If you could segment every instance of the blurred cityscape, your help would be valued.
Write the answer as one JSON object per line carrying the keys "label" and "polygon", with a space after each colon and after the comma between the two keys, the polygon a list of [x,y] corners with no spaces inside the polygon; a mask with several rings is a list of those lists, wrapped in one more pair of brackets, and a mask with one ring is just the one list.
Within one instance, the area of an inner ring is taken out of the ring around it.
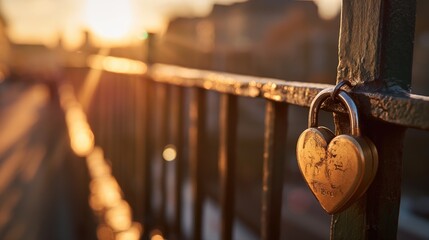
{"label": "blurred cityscape", "polygon": [[[294,81],[335,84],[338,60],[339,15],[327,19],[320,16],[318,7],[313,1],[277,0],[254,0],[226,5],[216,3],[207,16],[179,16],[170,19],[165,30],[156,33],[144,32],[139,41],[131,45],[109,47],[109,55],[152,63],[163,63],[187,67]],[[71,80],[77,92],[82,91],[88,71],[88,58],[107,49],[95,42],[91,29],[83,29],[80,33],[84,40],[77,49],[65,48],[62,34],[58,37],[56,46],[32,43],[14,43],[8,35],[9,20],[0,16],[0,95],[0,106],[6,109],[9,89],[15,84],[28,85],[43,83],[48,87],[51,100],[57,97],[57,87],[66,79]],[[262,160],[256,156],[263,156],[264,101],[259,99],[240,99],[239,139],[238,150],[237,203],[237,213],[249,240],[259,232],[259,211],[249,211],[255,206],[260,206],[260,188],[262,176]],[[328,239],[330,218],[322,212],[303,182],[295,161],[295,142],[299,134],[306,126],[307,109],[291,107],[289,123],[288,144],[285,149],[289,163],[286,167],[286,173],[284,196],[287,208],[283,210],[284,225],[282,234],[288,233],[294,239]],[[405,143],[404,156],[403,198],[401,209],[399,233],[399,239],[429,239],[429,182],[427,176],[429,165],[429,151],[425,150],[429,141],[429,132],[408,130]],[[418,0],[413,65],[412,93],[429,96],[429,20],[426,15],[429,11],[429,1]],[[218,198],[219,178],[217,170],[218,122],[218,104],[218,94],[209,94],[208,103],[210,110],[208,116],[210,150],[207,156],[207,173],[210,177],[208,194],[214,207]],[[114,135],[123,137],[123,147],[133,134],[118,127]],[[104,86],[112,95],[121,88],[119,81],[114,85]],[[103,128],[95,126],[94,135],[103,134]],[[1,162],[8,151],[0,151],[0,168],[4,167]],[[89,123],[98,118],[88,113]],[[123,193],[133,195],[133,190],[125,188]],[[331,115],[325,114],[322,121],[330,121]],[[127,185],[127,180],[118,179],[120,184]],[[121,114],[122,109],[116,109],[114,114]],[[0,205],[4,195],[0,193]],[[129,86],[124,88],[131,91],[133,87]],[[96,101],[102,101],[100,96]],[[109,104],[115,104],[109,99]]]}

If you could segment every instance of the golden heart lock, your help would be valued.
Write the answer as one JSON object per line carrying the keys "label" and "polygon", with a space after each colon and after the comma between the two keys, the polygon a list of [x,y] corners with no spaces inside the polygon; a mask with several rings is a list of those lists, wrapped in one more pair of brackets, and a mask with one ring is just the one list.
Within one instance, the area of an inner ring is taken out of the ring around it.
{"label": "golden heart lock", "polygon": [[[313,99],[310,108],[308,123],[309,128],[304,131],[298,139],[296,152],[298,164],[301,172],[307,184],[325,211],[330,214],[334,214],[344,210],[361,197],[366,191],[375,177],[378,166],[378,154],[375,145],[367,138],[361,135],[358,112],[355,101],[344,91],[337,88],[330,88],[323,90]],[[318,113],[322,104],[327,98],[332,96],[341,101],[348,111],[350,124],[351,134],[343,134],[336,136],[332,131],[327,128],[322,126],[318,126]]]}

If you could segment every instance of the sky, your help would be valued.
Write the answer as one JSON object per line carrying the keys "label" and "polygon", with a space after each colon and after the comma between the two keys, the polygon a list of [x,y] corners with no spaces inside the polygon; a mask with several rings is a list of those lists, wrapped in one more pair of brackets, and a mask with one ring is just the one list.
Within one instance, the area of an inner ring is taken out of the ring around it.
{"label": "sky", "polygon": [[[41,43],[50,46],[55,46],[58,41],[58,37],[62,34],[64,44],[70,48],[77,47],[83,38],[82,31],[84,29],[90,29],[98,40],[111,44],[136,41],[146,31],[163,31],[169,18],[176,16],[203,16],[210,12],[214,3],[229,4],[243,0],[0,0],[0,8],[8,23],[8,32],[12,41],[19,43]],[[324,13],[327,17],[338,12],[340,0],[314,0],[321,10],[325,9]]]}

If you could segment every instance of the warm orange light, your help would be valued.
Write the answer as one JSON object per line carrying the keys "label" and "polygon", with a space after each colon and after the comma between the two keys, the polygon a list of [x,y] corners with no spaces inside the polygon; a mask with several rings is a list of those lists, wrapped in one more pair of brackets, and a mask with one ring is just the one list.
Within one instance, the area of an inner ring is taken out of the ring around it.
{"label": "warm orange light", "polygon": [[94,136],[87,122],[86,117],[82,110],[78,104],[74,104],[73,106],[66,109],[66,120],[68,127],[71,146],[72,150],[74,151],[76,155],[81,156],[85,156],[91,152],[94,146]]}
{"label": "warm orange light", "polygon": [[174,145],[167,145],[164,149],[162,155],[164,160],[168,161],[172,161],[176,159],[177,155],[177,153],[176,149]]}
{"label": "warm orange light", "polygon": [[[73,88],[69,85],[62,85],[59,90],[61,105],[64,111],[69,134],[71,147],[75,153],[80,156],[86,156],[87,165],[91,177],[90,188],[91,194],[89,200],[89,204],[94,211],[104,217],[105,221],[107,225],[101,224],[97,230],[97,235],[99,239],[129,239],[127,240],[139,239],[142,230],[140,225],[132,222],[132,212],[128,203],[123,199],[121,189],[117,181],[111,174],[111,168],[104,158],[103,150],[99,147],[94,147],[94,136],[82,107],[76,99],[73,92]],[[129,64],[125,61],[117,61],[113,57],[112,64]],[[110,65],[109,61],[105,62],[105,58],[101,57],[102,65]]]}
{"label": "warm orange light", "polygon": [[94,146],[94,137],[92,132],[89,128],[79,129],[75,128],[77,129],[73,129],[73,131],[69,132],[71,139],[71,147],[75,154],[79,156],[85,156],[91,152]]}
{"label": "warm orange light", "polygon": [[98,200],[103,207],[113,207],[120,203],[122,199],[120,188],[116,180],[112,176],[108,176],[106,177],[98,178],[91,181],[90,187],[91,193],[95,195],[98,199]]}
{"label": "warm orange light", "polygon": [[91,171],[101,165],[104,165],[104,156],[103,151],[100,147],[96,146],[98,147],[94,147],[93,151],[87,156],[87,164],[90,171]]}
{"label": "warm orange light", "polygon": [[130,207],[126,201],[121,201],[120,203],[113,207],[107,210],[105,217],[106,222],[113,230],[117,232],[120,231],[124,231],[130,228],[132,224],[132,220],[131,211]]}
{"label": "warm orange light", "polygon": [[97,212],[98,211],[102,211],[104,208],[103,203],[102,203],[100,198],[93,194],[89,197],[89,204],[91,208],[92,209]]}
{"label": "warm orange light", "polygon": [[128,74],[133,74],[140,75],[146,73],[148,67],[143,62],[124,58],[115,57],[98,55],[92,55],[88,57],[88,65],[93,69],[102,70],[115,73]]}
{"label": "warm orange light", "polygon": [[95,179],[107,176],[111,174],[111,167],[108,165],[101,162],[101,161],[105,161],[103,160],[95,162],[94,160],[92,167],[90,171],[91,177]]}
{"label": "warm orange light", "polygon": [[111,175],[111,167],[105,162],[102,149],[99,147],[95,147],[90,155],[87,156],[87,163],[90,175],[94,179],[98,178],[107,177]]}
{"label": "warm orange light", "polygon": [[162,232],[160,230],[156,229],[152,231],[151,234],[151,240],[164,240],[163,235],[162,237]]}
{"label": "warm orange light", "polygon": [[65,84],[60,87],[59,91],[60,95],[60,99],[61,105],[65,112],[65,116],[70,140],[70,144],[72,149],[76,155],[81,156],[85,156],[91,153],[94,147],[94,136],[92,131],[89,125],[85,114],[81,106],[77,101],[75,97],[73,92],[73,88],[69,85]]}
{"label": "warm orange light", "polygon": [[164,239],[161,235],[157,234],[156,234],[152,236],[151,239],[152,240],[164,240]]}
{"label": "warm orange light", "polygon": [[339,12],[341,7],[341,0],[312,0],[317,4],[319,15],[324,19],[331,19],[338,15]]}
{"label": "warm orange light", "polygon": [[100,240],[110,240],[114,239],[114,234],[112,229],[105,225],[101,225],[97,227],[97,238]]}
{"label": "warm orange light", "polygon": [[118,240],[139,240],[142,232],[142,228],[140,224],[138,223],[133,223],[132,227],[125,231],[118,233],[115,239]]}
{"label": "warm orange light", "polygon": [[87,0],[85,15],[85,19],[91,31],[97,36],[102,39],[112,42],[125,39],[130,33],[132,27],[133,19],[133,13],[130,0],[111,0],[107,1],[103,0]]}

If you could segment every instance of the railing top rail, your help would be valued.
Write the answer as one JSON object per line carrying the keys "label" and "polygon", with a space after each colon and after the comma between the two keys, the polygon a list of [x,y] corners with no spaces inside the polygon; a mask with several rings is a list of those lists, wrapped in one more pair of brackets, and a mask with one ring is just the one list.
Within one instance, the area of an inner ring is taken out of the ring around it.
{"label": "railing top rail", "polygon": [[[284,102],[295,105],[308,107],[318,92],[327,87],[333,87],[333,85],[302,82],[296,82],[267,78],[241,75],[204,70],[193,69],[170,65],[162,64],[154,64],[149,69],[148,75],[155,80],[153,81],[188,87],[196,87],[214,91],[246,97],[259,97],[280,102]],[[387,94],[363,92],[355,92],[351,94],[355,99],[364,116],[407,127],[429,130],[429,97],[411,94]],[[325,109],[336,112],[345,112],[341,105],[334,104],[326,104],[331,106]]]}

